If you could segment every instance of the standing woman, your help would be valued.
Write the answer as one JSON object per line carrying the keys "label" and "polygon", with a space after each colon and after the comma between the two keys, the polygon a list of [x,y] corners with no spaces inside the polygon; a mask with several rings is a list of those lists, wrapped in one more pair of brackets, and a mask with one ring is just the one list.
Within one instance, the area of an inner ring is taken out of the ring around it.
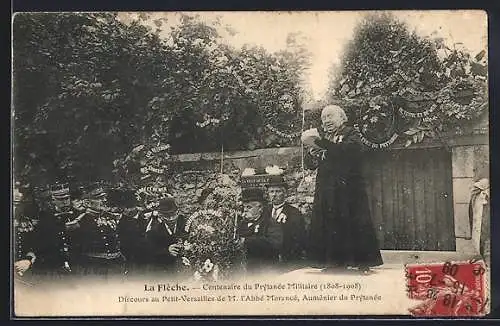
{"label": "standing woman", "polygon": [[310,249],[309,253],[313,263],[326,268],[325,271],[354,267],[367,274],[371,267],[382,265],[383,263],[368,204],[368,199],[361,169],[362,158],[361,154],[362,150],[358,133],[351,127],[347,126],[347,117],[343,109],[335,105],[329,105],[323,109],[321,116],[322,124],[322,130],[313,129],[304,132],[302,140],[308,149],[305,161],[308,168],[318,168],[317,173],[310,238]]}

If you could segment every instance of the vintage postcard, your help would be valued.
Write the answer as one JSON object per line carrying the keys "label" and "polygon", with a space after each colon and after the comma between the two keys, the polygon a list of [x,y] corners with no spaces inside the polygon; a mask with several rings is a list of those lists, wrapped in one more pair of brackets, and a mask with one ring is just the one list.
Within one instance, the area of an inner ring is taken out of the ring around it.
{"label": "vintage postcard", "polygon": [[13,159],[11,275],[14,317],[243,316],[383,315],[481,317],[490,312],[490,244],[488,56],[487,15],[481,10],[442,11],[200,12],[102,12],[16,13],[13,17],[13,80],[12,137]]}

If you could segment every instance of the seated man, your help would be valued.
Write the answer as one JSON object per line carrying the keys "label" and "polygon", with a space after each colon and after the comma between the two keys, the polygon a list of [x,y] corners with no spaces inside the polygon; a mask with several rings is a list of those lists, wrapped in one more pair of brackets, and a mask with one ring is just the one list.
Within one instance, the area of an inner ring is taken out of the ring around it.
{"label": "seated man", "polygon": [[267,192],[271,205],[265,207],[264,214],[269,217],[269,223],[267,230],[274,247],[276,247],[279,253],[278,258],[282,266],[285,266],[289,269],[298,267],[303,264],[306,257],[305,248],[306,250],[306,231],[304,218],[298,209],[285,202],[287,186],[281,175],[274,175],[270,177],[270,181],[267,187]]}
{"label": "seated man", "polygon": [[244,242],[246,251],[247,271],[252,273],[261,271],[274,264],[278,253],[273,248],[270,239],[268,239],[265,228],[268,225],[264,219],[264,204],[265,200],[263,190],[251,188],[242,190],[243,212],[243,219],[239,224],[238,233]]}
{"label": "seated man", "polygon": [[305,225],[304,220],[299,210],[285,203],[285,186],[280,176],[279,180],[271,179],[272,183],[268,185],[268,190],[273,206],[265,205],[263,191],[259,189],[243,189],[242,194],[242,199],[244,203],[244,218],[240,226],[240,236],[244,238],[247,252],[247,268],[248,272],[263,271],[268,269],[284,271],[299,266],[305,257]]}

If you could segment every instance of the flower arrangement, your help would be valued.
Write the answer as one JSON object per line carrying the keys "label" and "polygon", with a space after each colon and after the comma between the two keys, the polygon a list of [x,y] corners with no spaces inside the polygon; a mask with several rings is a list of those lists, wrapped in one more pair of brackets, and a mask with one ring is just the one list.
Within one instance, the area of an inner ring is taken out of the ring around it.
{"label": "flower arrangement", "polygon": [[137,188],[143,187],[151,183],[160,182],[164,181],[164,175],[168,172],[170,155],[168,151],[170,150],[170,145],[158,143],[142,144],[134,147],[126,156],[117,159],[113,162],[115,177],[119,181]]}
{"label": "flower arrangement", "polygon": [[194,213],[187,219],[184,230],[187,235],[183,241],[183,249],[181,257],[180,269],[192,276],[194,280],[218,280],[227,278],[240,270],[243,257],[243,247],[236,237],[235,233],[237,222],[240,216],[237,187],[233,185],[233,181],[223,175],[216,182],[215,188],[211,189],[211,193],[205,198],[204,207]]}

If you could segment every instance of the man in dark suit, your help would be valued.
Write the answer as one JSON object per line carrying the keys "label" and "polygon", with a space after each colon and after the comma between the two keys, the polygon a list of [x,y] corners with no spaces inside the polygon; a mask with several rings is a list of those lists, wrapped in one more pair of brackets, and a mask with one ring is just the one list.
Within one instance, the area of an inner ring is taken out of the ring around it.
{"label": "man in dark suit", "polygon": [[179,214],[177,205],[173,196],[168,195],[164,198],[159,200],[158,206],[151,211],[144,214],[146,223],[145,224],[144,235],[147,248],[147,260],[146,264],[150,272],[162,272],[175,273],[176,262],[182,249],[185,232],[184,227],[186,220],[184,216]]}
{"label": "man in dark suit", "polygon": [[[131,275],[141,275],[142,269],[147,265],[148,259],[148,245],[145,237],[145,233],[147,221],[144,216],[143,212],[138,207],[138,203],[133,190],[123,190],[120,195],[120,205],[122,215],[117,228],[121,244],[121,251],[126,260],[126,269],[125,273]],[[118,196],[118,194],[112,194],[112,196]]]}
{"label": "man in dark suit", "polygon": [[286,269],[293,269],[302,266],[306,257],[306,230],[304,217],[298,209],[285,202],[287,191],[287,186],[281,175],[271,175],[267,187],[267,193],[270,203],[264,210],[264,214],[269,221],[266,228],[270,240],[273,246],[278,251],[278,261],[281,268]]}
{"label": "man in dark suit", "polygon": [[251,273],[272,270],[285,271],[300,267],[305,258],[306,235],[304,219],[299,210],[285,202],[286,186],[281,176],[270,176],[267,189],[271,204],[265,204],[262,189],[242,189],[242,200],[244,204],[244,218],[240,226],[239,235],[243,237],[247,253],[247,270]]}
{"label": "man in dark suit", "polygon": [[266,222],[263,215],[265,201],[264,197],[264,193],[261,189],[255,188],[242,189],[243,214],[243,218],[240,222],[238,228],[238,234],[245,246],[246,254],[246,270],[250,273],[260,272],[273,265],[276,255],[274,251],[270,250],[272,247],[265,231]]}

